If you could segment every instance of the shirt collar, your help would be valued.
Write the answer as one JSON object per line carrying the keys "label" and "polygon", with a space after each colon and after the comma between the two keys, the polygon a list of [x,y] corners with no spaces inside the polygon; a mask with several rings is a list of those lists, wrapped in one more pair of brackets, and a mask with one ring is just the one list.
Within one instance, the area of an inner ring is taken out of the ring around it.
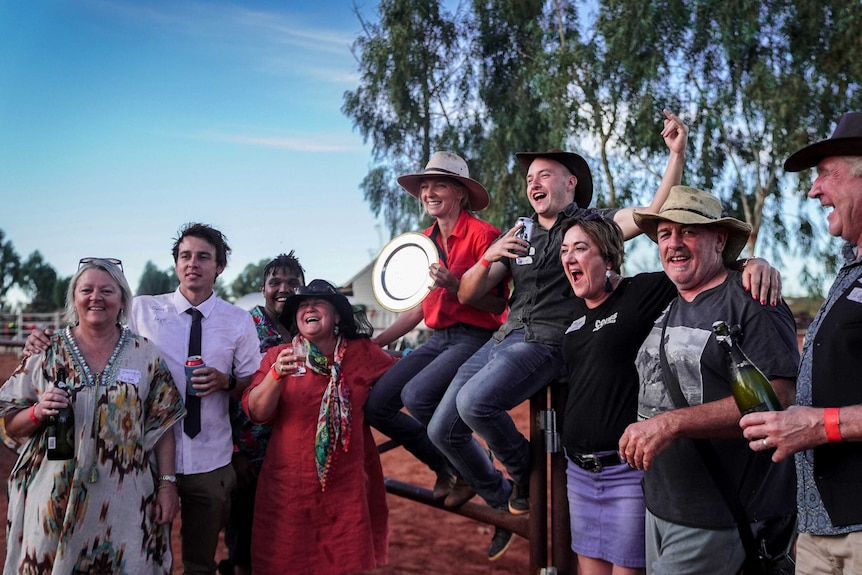
{"label": "shirt collar", "polygon": [[857,244],[851,243],[849,242],[844,244],[842,248],[842,254],[844,261],[844,265],[849,265],[860,262],[859,261],[861,257],[858,253],[858,248]]}
{"label": "shirt collar", "polygon": [[208,317],[211,313],[216,303],[217,297],[214,292],[203,302],[199,306],[194,306],[187,300],[178,287],[173,294],[172,298],[175,309],[178,315],[182,315],[190,308],[195,307],[201,312],[204,318]]}

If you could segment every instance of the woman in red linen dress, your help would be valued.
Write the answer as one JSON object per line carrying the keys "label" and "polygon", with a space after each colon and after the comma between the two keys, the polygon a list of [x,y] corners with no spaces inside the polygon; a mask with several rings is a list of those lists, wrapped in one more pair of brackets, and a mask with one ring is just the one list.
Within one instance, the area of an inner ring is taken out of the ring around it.
{"label": "woman in red linen dress", "polygon": [[[285,302],[280,322],[297,335],[291,343],[269,349],[243,397],[243,409],[253,422],[272,424],[273,432],[260,475],[256,499],[252,537],[252,568],[255,575],[308,574],[340,574],[372,569],[388,562],[388,510],[379,456],[368,425],[364,421],[363,407],[372,385],[395,360],[368,339],[372,329],[362,313],[355,313],[347,299],[325,280],[313,280]],[[310,343],[305,373],[300,375],[294,347],[304,341]]]}

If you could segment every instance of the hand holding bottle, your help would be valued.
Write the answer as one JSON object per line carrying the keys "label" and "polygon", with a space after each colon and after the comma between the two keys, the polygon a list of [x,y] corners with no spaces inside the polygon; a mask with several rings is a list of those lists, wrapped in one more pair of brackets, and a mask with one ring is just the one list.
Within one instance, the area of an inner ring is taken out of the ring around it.
{"label": "hand holding bottle", "polygon": [[[55,414],[49,416],[46,429],[47,449],[47,459],[52,460],[66,460],[74,458],[75,450],[75,423],[74,412],[69,397],[65,397],[66,405],[57,409]],[[62,367],[57,369],[56,375],[55,388],[64,395],[68,394],[67,371]],[[56,399],[56,391],[52,396]]]}
{"label": "hand holding bottle", "polygon": [[783,409],[774,389],[767,378],[750,360],[734,340],[736,335],[726,322],[718,321],[713,324],[713,329],[718,345],[728,353],[729,378],[732,393],[742,416],[753,412],[772,411],[779,411]]}

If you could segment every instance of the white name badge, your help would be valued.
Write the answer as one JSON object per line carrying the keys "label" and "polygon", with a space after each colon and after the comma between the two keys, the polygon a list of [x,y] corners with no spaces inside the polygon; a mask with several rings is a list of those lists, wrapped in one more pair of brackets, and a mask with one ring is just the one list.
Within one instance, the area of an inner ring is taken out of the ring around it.
{"label": "white name badge", "polygon": [[581,329],[585,324],[585,320],[587,319],[583,316],[575,320],[567,329],[565,333],[569,333]]}
{"label": "white name badge", "polygon": [[858,303],[862,303],[862,288],[857,287],[852,290],[848,296],[847,299],[854,302]]}
{"label": "white name badge", "polygon": [[134,384],[139,384],[141,377],[141,372],[133,369],[124,368],[119,370],[117,379],[122,382]]}

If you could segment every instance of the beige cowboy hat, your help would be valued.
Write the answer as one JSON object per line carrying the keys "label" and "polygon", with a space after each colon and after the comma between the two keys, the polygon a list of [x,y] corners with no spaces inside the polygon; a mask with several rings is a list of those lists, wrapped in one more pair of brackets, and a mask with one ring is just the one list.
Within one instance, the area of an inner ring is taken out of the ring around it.
{"label": "beige cowboy hat", "polygon": [[430,176],[445,176],[456,180],[464,185],[467,189],[468,210],[479,211],[487,207],[490,202],[490,195],[484,186],[477,181],[470,178],[466,161],[456,154],[446,151],[439,151],[434,153],[422,173],[408,174],[397,177],[397,183],[415,198],[420,198],[420,188],[422,180]]}
{"label": "beige cowboy hat", "polygon": [[809,145],[800,149],[787,158],[784,164],[785,171],[796,172],[816,166],[823,158],[837,156],[862,156],[862,112],[848,112],[843,115],[831,137]]}
{"label": "beige cowboy hat", "polygon": [[666,200],[657,214],[635,210],[633,216],[635,224],[652,240],[657,243],[657,227],[660,220],[689,225],[712,225],[724,227],[727,232],[727,238],[722,255],[725,264],[733,263],[745,247],[752,229],[750,225],[731,217],[721,217],[722,211],[720,200],[711,194],[691,187],[678,185],[672,187]]}
{"label": "beige cowboy hat", "polygon": [[558,162],[566,167],[577,179],[574,198],[575,202],[579,207],[588,208],[593,194],[593,184],[590,170],[584,158],[580,155],[555,148],[551,148],[546,152],[519,152],[515,155],[526,171],[536,158],[547,158]]}

